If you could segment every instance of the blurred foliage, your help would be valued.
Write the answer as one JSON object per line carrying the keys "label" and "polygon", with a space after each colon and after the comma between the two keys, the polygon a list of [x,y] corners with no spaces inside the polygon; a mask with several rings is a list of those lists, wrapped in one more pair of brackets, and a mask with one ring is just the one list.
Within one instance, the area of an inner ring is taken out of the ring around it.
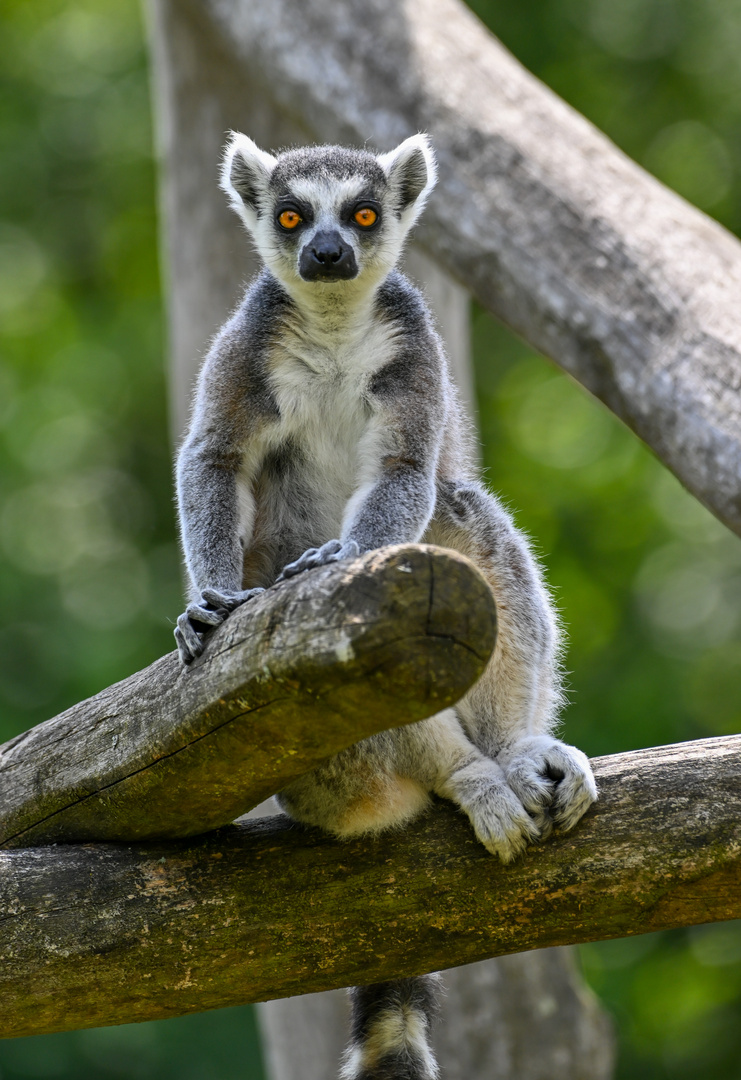
{"label": "blurred foliage", "polygon": [[[6,614],[0,634],[0,739],[9,737],[131,672],[172,647],[171,625],[180,608],[180,581],[172,510],[147,74],[140,13],[134,0],[5,0],[0,15],[0,525],[0,603]],[[488,480],[508,501],[541,550],[569,632],[570,705],[565,736],[593,754],[739,730],[741,718],[741,547],[602,406],[479,311],[473,325]],[[521,61],[658,177],[737,232],[741,231],[741,1],[728,0],[475,0],[471,5]],[[618,1019],[621,1079],[737,1080],[741,1073],[741,925],[734,923],[592,945],[582,951],[587,976]],[[0,1080],[33,1078],[261,1078],[252,1013],[239,1009],[168,1021],[0,1043]]]}
{"label": "blurred foliage", "polygon": [[167,1020],[0,1041],[0,1079],[5,1080],[138,1080],[262,1080],[263,1076],[254,1012],[250,1007],[226,1009]]}
{"label": "blurred foliage", "polygon": [[169,620],[178,614],[180,584],[171,505],[170,463],[165,406],[154,181],[146,62],[139,11],[134,2],[63,3],[58,0],[7,0],[3,6],[0,63],[0,569],[0,602],[7,614],[0,632],[0,735],[9,736],[87,696],[171,648]]}

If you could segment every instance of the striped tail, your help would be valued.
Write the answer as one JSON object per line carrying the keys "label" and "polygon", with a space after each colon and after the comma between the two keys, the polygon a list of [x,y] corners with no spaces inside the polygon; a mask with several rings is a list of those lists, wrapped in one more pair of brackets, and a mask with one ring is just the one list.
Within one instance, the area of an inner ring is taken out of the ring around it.
{"label": "striped tail", "polygon": [[429,975],[352,988],[352,1028],[350,1045],[343,1058],[340,1080],[437,1080],[439,1071],[430,1043],[430,1027],[436,1012],[437,992],[441,977],[437,975]]}

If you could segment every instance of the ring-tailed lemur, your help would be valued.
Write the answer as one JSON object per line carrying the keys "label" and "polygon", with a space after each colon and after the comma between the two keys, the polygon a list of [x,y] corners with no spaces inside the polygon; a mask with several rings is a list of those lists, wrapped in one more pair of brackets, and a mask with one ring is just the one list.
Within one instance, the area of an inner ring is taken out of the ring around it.
{"label": "ring-tailed lemur", "polygon": [[[551,736],[560,700],[558,623],[533,555],[502,505],[479,482],[441,341],[420,292],[395,268],[404,243],[435,182],[435,163],[427,138],[417,134],[386,155],[330,146],[291,150],[273,158],[242,134],[234,134],[225,154],[221,184],[252,236],[265,266],[214,341],[200,375],[190,429],[178,458],[177,481],[182,539],[194,596],[174,631],[185,664],[203,652],[205,633],[260,590],[301,571],[388,544],[424,541],[456,549],[473,560],[489,581],[497,603],[500,636],[483,676],[458,705],[424,721],[377,735],[340,754],[279,794],[280,803],[292,817],[342,837],[381,830],[408,821],[428,803],[431,792],[450,799],[465,811],[479,840],[506,863],[549,834],[554,824],[569,830],[597,796],[587,757]],[[352,1043],[343,1067],[344,1080],[429,1080],[438,1074],[428,1039],[434,979],[426,977],[355,989]]]}

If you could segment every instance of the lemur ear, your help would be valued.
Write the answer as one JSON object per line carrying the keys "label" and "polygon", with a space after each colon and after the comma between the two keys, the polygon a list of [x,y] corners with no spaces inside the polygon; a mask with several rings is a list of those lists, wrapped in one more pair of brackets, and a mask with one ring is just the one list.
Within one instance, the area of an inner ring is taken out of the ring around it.
{"label": "lemur ear", "polygon": [[249,229],[253,231],[256,224],[261,202],[277,159],[261,149],[247,136],[238,132],[232,132],[225,150],[221,173],[220,185],[228,196],[233,209],[237,212]]}
{"label": "lemur ear", "polygon": [[410,226],[422,211],[428,196],[436,182],[437,174],[434,152],[427,135],[422,132],[405,140],[394,150],[378,156],[378,160],[386,175],[391,189],[396,198],[398,211],[401,217],[410,216]]}

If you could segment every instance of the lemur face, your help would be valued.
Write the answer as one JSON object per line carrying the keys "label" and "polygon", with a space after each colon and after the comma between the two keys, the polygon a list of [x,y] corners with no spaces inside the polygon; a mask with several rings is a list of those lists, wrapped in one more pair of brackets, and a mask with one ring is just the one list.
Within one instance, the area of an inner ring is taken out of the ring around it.
{"label": "lemur face", "polygon": [[390,153],[377,156],[367,151],[331,146],[312,147],[286,151],[276,158],[262,151],[245,135],[234,133],[226,151],[221,184],[253,237],[258,252],[274,275],[292,292],[307,286],[338,289],[355,280],[372,286],[384,279],[398,260],[406,236],[416,220],[435,181],[434,158],[426,135],[413,136]]}

